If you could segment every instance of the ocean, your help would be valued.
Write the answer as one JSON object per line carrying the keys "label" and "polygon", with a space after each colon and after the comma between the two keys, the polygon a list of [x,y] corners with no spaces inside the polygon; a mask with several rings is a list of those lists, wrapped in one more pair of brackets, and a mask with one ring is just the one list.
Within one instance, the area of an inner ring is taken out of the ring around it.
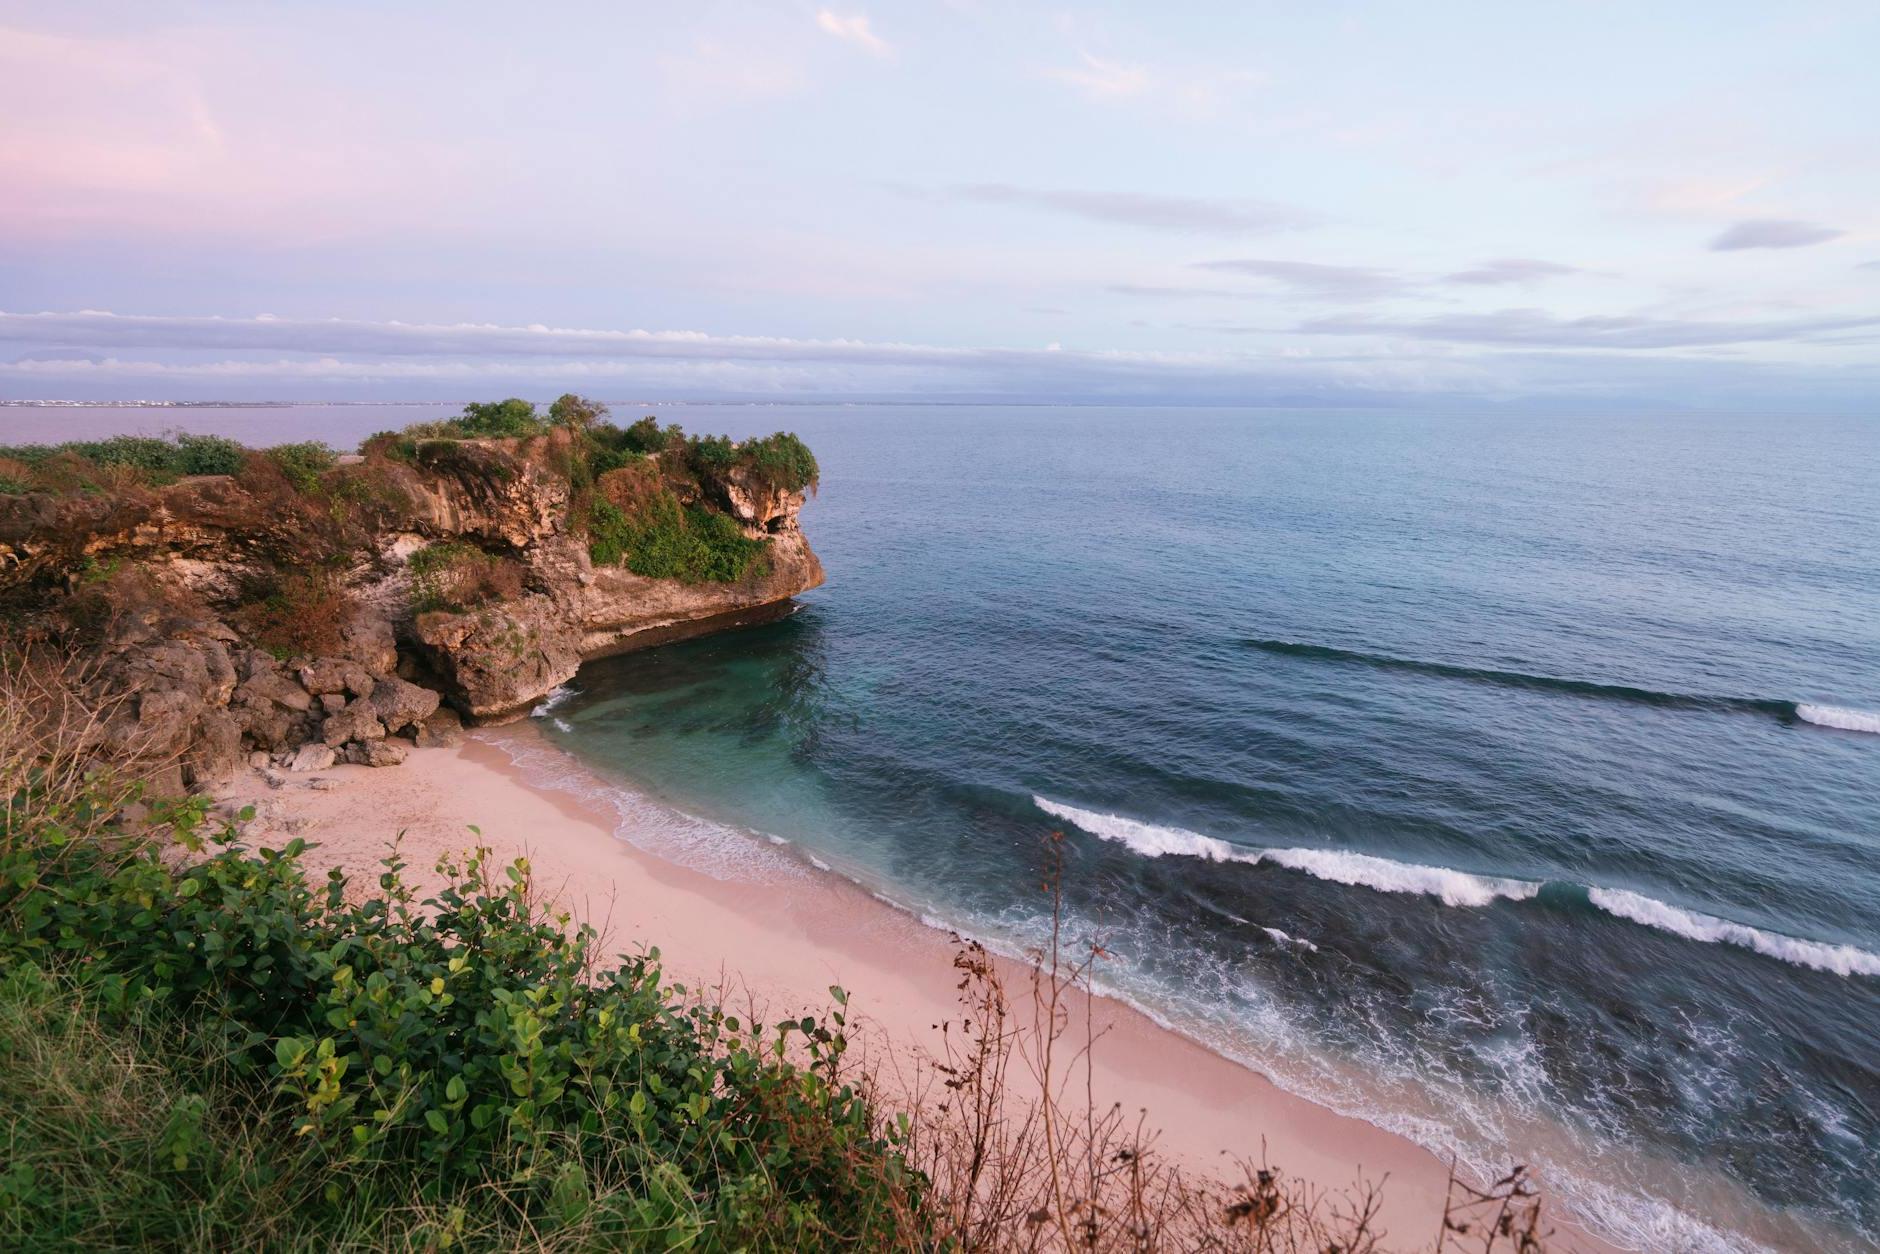
{"label": "ocean", "polygon": [[[1880,420],[1778,416],[852,405],[652,408],[698,432],[796,430],[823,465],[821,491],[802,518],[830,577],[783,622],[590,664],[538,714],[548,737],[631,797],[654,849],[723,876],[756,875],[779,859],[847,875],[913,913],[1018,953],[1046,935],[1050,903],[1038,886],[1044,839],[1063,833],[1070,931],[1105,945],[1100,986],[1285,1086],[1486,1169],[1535,1163],[1558,1200],[1614,1239],[1651,1249],[1880,1248]],[[0,412],[7,439],[171,426],[349,442],[427,411],[339,409]]]}

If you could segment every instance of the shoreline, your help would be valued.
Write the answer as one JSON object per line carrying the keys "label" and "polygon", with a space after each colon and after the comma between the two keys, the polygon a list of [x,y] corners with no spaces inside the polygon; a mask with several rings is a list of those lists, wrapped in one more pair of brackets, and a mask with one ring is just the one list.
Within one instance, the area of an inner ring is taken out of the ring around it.
{"label": "shoreline", "polygon": [[[337,786],[314,787],[299,778],[276,790],[249,770],[216,791],[219,801],[257,806],[250,842],[307,839],[310,871],[340,867],[353,877],[372,876],[397,835],[412,883],[428,890],[432,866],[442,854],[485,843],[502,860],[526,856],[537,892],[599,930],[604,953],[656,947],[670,979],[771,1018],[827,1008],[831,984],[844,987],[868,1057],[893,1086],[918,1087],[922,1059],[941,1047],[940,1023],[959,1018],[953,938],[841,876],[791,872],[751,851],[758,875],[726,880],[666,859],[621,837],[621,817],[590,798],[533,782],[500,743],[479,735],[456,747],[418,749],[398,768],[343,766],[319,773]],[[1143,1110],[1160,1154],[1185,1172],[1231,1177],[1237,1161],[1261,1159],[1335,1198],[1360,1180],[1381,1186],[1380,1226],[1391,1248],[1424,1248],[1439,1232],[1449,1169],[1435,1154],[1396,1133],[1318,1105],[1105,995],[1089,999],[1097,1033],[1092,1090],[1101,1109],[1116,1101],[1128,1112]],[[1549,1209],[1554,1249],[1616,1250]],[[995,956],[1020,1021],[1028,1021],[1026,965]],[[523,723],[499,733],[524,744],[540,735]]]}

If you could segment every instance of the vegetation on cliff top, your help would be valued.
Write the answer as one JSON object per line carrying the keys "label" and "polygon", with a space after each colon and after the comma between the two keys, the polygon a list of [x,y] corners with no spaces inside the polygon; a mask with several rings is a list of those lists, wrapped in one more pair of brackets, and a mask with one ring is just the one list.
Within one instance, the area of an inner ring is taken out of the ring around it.
{"label": "vegetation on cliff top", "polygon": [[812,452],[795,433],[781,432],[736,443],[724,436],[688,436],[678,424],[661,425],[650,415],[622,428],[609,421],[606,406],[566,393],[543,414],[521,398],[467,406],[459,417],[414,424],[397,433],[382,433],[366,442],[365,450],[402,460],[422,459],[430,442],[495,438],[534,438],[565,430],[569,441],[554,460],[575,490],[571,522],[587,533],[589,557],[596,565],[620,565],[642,576],[688,582],[733,582],[766,570],[765,539],[749,535],[723,508],[736,482],[772,494],[796,493],[814,488],[820,472]]}
{"label": "vegetation on cliff top", "polygon": [[[522,398],[467,405],[461,415],[372,436],[361,445],[362,458],[343,459],[324,443],[302,442],[256,450],[221,437],[178,434],[0,447],[0,496],[41,495],[61,504],[58,514],[24,514],[43,543],[70,551],[41,565],[69,575],[90,559],[90,537],[126,531],[155,507],[157,490],[196,476],[230,476],[252,499],[247,506],[213,508],[217,527],[246,527],[250,552],[280,575],[243,606],[281,648],[297,648],[299,618],[326,621],[323,572],[353,564],[384,530],[397,530],[410,507],[413,473],[510,482],[529,464],[569,482],[567,527],[586,540],[591,560],[654,578],[730,583],[767,570],[767,540],[748,510],[815,487],[819,471],[814,456],[797,436],[784,432],[736,443],[722,436],[693,436],[649,416],[622,427],[609,420],[605,406],[569,393],[542,412]],[[523,583],[512,554],[483,553],[462,542],[451,542],[415,566],[417,609],[466,608],[513,593]],[[730,514],[745,508],[744,523]]]}

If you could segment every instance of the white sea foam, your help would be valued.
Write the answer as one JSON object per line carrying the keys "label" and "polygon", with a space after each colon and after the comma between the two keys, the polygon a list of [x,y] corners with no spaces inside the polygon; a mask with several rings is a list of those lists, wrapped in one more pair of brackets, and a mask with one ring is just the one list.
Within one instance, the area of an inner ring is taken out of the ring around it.
{"label": "white sea foam", "polygon": [[[531,717],[540,718],[547,717],[559,706],[579,694],[578,690],[567,684],[562,684],[553,689],[531,710]],[[567,725],[560,720],[556,720],[557,725],[566,731]]]}
{"label": "white sea foam", "polygon": [[1272,862],[1322,879],[1384,892],[1425,894],[1438,897],[1451,906],[1483,906],[1498,898],[1527,899],[1540,892],[1538,882],[1485,876],[1344,851],[1303,849],[1251,849],[1179,828],[1161,827],[1116,815],[1079,809],[1034,795],[1033,802],[1046,812],[1068,821],[1098,837],[1117,842],[1147,856],[1181,855],[1226,862]]}
{"label": "white sea foam", "polygon": [[1277,928],[1263,927],[1262,930],[1277,943],[1294,945],[1312,952],[1318,952],[1318,946],[1310,941],[1303,938],[1294,937]]}
{"label": "white sea foam", "polygon": [[1588,896],[1595,906],[1621,918],[1701,942],[1733,944],[1796,965],[1843,975],[1880,975],[1880,956],[1849,945],[1838,945],[1795,938],[1677,907],[1650,897],[1623,889],[1591,888]]}
{"label": "white sea foam", "polygon": [[1034,795],[1033,802],[1046,813],[1065,820],[1103,839],[1123,844],[1146,856],[1183,855],[1218,861],[1259,862],[1260,851],[1240,848],[1222,840],[1177,828],[1161,827],[1111,814],[1083,810]]}
{"label": "white sea foam", "polygon": [[1498,898],[1521,900],[1534,897],[1542,888],[1539,882],[1477,875],[1450,869],[1396,861],[1370,855],[1334,850],[1280,849],[1265,851],[1264,858],[1321,879],[1387,892],[1434,895],[1450,906],[1474,907],[1486,905]]}
{"label": "white sea foam", "polygon": [[1880,713],[1823,705],[1802,703],[1797,705],[1796,712],[1800,719],[1821,726],[1851,731],[1880,734]]}
{"label": "white sea foam", "polygon": [[721,880],[764,882],[805,875],[796,860],[755,838],[758,834],[683,812],[648,795],[601,780],[565,752],[538,738],[506,735],[498,731],[480,730],[472,735],[501,748],[532,786],[568,793],[610,810],[616,818],[615,835],[644,850]]}

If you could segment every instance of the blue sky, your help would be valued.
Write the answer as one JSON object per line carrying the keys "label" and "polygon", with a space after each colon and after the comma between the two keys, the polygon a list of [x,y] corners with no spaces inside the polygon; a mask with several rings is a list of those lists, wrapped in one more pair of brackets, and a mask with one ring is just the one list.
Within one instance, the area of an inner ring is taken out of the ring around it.
{"label": "blue sky", "polygon": [[1870,3],[1259,3],[1051,6],[991,2],[692,4],[0,3],[0,397],[450,398],[574,389],[616,399],[894,397],[1384,404],[1525,402],[1867,409],[1880,389],[1880,7]]}

